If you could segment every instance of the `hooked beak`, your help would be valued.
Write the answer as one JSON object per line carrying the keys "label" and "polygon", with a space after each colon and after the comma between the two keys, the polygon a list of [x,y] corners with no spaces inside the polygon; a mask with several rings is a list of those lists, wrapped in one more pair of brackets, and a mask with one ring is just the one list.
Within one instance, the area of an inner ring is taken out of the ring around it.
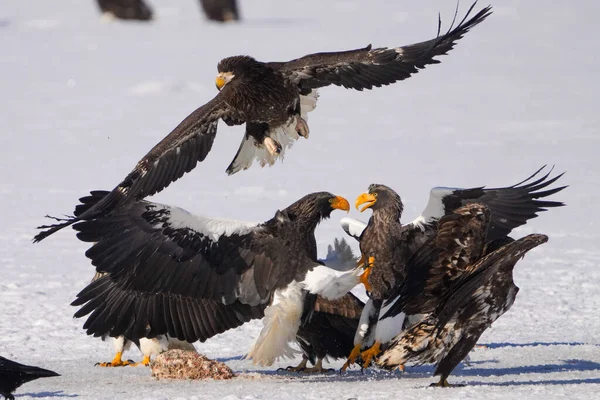
{"label": "hooked beak", "polygon": [[335,198],[331,200],[331,205],[332,209],[337,209],[348,212],[350,208],[349,203],[345,198],[340,196],[336,196]]}
{"label": "hooked beak", "polygon": [[218,90],[220,90],[235,76],[230,72],[220,72],[217,76],[215,80],[216,86]]}
{"label": "hooked beak", "polygon": [[[367,193],[362,193],[361,195],[356,198],[355,205],[356,209],[362,212],[371,207],[377,200],[377,199],[373,194]],[[360,208],[358,207],[365,203],[364,207]]]}

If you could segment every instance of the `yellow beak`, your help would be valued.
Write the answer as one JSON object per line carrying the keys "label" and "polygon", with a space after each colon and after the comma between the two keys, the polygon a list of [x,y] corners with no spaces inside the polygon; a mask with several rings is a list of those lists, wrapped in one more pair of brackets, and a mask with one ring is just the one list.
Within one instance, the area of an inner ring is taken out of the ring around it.
{"label": "yellow beak", "polygon": [[221,90],[224,85],[225,85],[226,81],[223,77],[219,76],[217,76],[215,81],[217,89],[220,90]]}
{"label": "yellow beak", "polygon": [[[356,209],[362,212],[371,207],[376,202],[377,198],[372,194],[366,193],[364,193],[357,197],[355,204]],[[364,207],[360,208],[358,207],[363,204],[365,204]]]}
{"label": "yellow beak", "polygon": [[350,208],[349,203],[345,198],[340,196],[336,196],[331,202],[331,206],[333,209],[337,209],[348,212]]}

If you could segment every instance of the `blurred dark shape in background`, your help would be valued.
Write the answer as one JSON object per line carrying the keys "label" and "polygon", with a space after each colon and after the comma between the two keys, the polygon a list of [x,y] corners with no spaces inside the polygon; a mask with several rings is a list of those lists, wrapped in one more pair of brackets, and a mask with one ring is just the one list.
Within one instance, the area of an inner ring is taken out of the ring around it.
{"label": "blurred dark shape in background", "polygon": [[152,9],[141,0],[96,0],[103,13],[112,17],[127,20],[140,20],[147,21],[152,19]]}
{"label": "blurred dark shape in background", "polygon": [[200,0],[200,2],[204,12],[209,20],[224,22],[235,21],[239,20],[239,15],[236,0]]}

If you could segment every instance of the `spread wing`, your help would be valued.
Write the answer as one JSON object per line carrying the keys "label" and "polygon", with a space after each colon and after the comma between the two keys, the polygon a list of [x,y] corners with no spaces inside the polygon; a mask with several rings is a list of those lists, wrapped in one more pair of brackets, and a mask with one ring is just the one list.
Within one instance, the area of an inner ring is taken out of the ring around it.
{"label": "spread wing", "polygon": [[225,87],[215,98],[196,110],[187,117],[167,136],[156,145],[138,162],[133,170],[110,192],[103,199],[81,213],[65,220],[60,220],[58,224],[43,226],[38,228],[46,229],[35,236],[34,242],[40,241],[59,230],[81,220],[87,220],[108,214],[126,202],[141,199],[159,192],[194,168],[199,161],[203,161],[211,149],[217,130],[218,119],[228,115],[231,111],[225,100]]}
{"label": "spread wing", "polygon": [[475,4],[473,4],[461,22],[454,29],[450,28],[447,33],[430,40],[405,46],[393,48],[380,48],[372,49],[370,45],[361,49],[338,52],[312,54],[284,63],[270,63],[288,75],[292,81],[297,82],[301,89],[307,90],[327,86],[332,84],[346,88],[360,90],[387,85],[406,79],[428,65],[441,62],[434,57],[445,54],[453,48],[456,42],[473,27],[483,21],[491,12],[491,8],[487,6],[470,19],[467,19]]}
{"label": "spread wing", "polygon": [[490,219],[490,213],[486,206],[476,203],[472,203],[458,209],[452,214],[442,217],[439,222],[436,235],[418,249],[406,264],[407,276],[403,284],[397,287],[387,303],[394,303],[383,318],[394,316],[402,312],[408,315],[427,313],[433,311],[452,286],[462,275],[470,270],[475,262],[481,257],[485,244],[485,238]]}
{"label": "spread wing", "polygon": [[[272,225],[213,219],[193,215],[182,209],[143,201],[122,207],[106,217],[77,223],[74,227],[82,241],[95,243],[86,253],[99,272],[108,273],[105,277],[94,281],[79,294],[73,305],[83,305],[75,316],[80,317],[91,313],[84,326],[89,334],[118,336],[123,335],[129,338],[150,337],[165,333],[186,341],[202,340],[253,318],[261,317],[264,307],[270,302],[273,291],[285,286],[295,278],[294,272],[302,261],[289,256],[284,241],[274,234]],[[221,322],[211,323],[211,318],[217,318]]]}
{"label": "spread wing", "polygon": [[436,221],[444,215],[451,213],[459,207],[475,202],[486,205],[491,213],[491,220],[487,240],[490,241],[507,236],[514,228],[526,224],[529,219],[536,218],[539,212],[545,211],[549,208],[564,206],[563,202],[551,201],[542,199],[561,191],[568,186],[562,186],[548,189],[548,187],[558,180],[564,173],[549,178],[552,170],[537,179],[533,179],[546,167],[544,166],[523,181],[508,187],[487,189],[483,187],[464,189],[455,188],[437,187],[431,190],[429,201],[426,208],[412,224],[429,224]]}

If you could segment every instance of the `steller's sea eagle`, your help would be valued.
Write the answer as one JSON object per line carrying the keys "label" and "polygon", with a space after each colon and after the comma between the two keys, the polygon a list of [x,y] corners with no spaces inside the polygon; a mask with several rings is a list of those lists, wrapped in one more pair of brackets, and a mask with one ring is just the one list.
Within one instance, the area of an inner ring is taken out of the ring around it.
{"label": "steller's sea eagle", "polygon": [[[88,333],[95,336],[108,335],[114,337],[123,336],[131,340],[165,335],[189,342],[202,341],[253,319],[263,317],[266,308],[278,298],[292,291],[306,289],[318,293],[324,265],[318,261],[314,231],[321,220],[328,218],[334,209],[349,211],[347,199],[324,192],[306,195],[264,223],[252,223],[195,216],[180,208],[143,201],[130,203],[107,216],[75,224],[79,240],[95,243],[86,253],[99,272],[107,274],[83,289],[72,304],[81,307],[76,313],[76,317],[88,316],[84,326]],[[91,207],[105,196],[105,192],[93,192],[91,197],[85,198],[80,207]]]}
{"label": "steller's sea eagle", "polygon": [[223,22],[236,21],[240,19],[236,0],[200,0],[201,6],[205,14],[208,19],[214,21]]}
{"label": "steller's sea eagle", "polygon": [[390,341],[402,328],[405,323],[405,314],[397,313],[388,318],[382,318],[394,305],[394,301],[386,301],[395,298],[395,290],[402,285],[406,277],[406,262],[424,243],[437,233],[438,221],[445,215],[452,214],[458,208],[464,205],[477,202],[487,206],[492,214],[486,233],[486,242],[506,238],[512,229],[523,224],[547,208],[563,206],[562,202],[539,200],[563,190],[566,186],[546,189],[563,175],[561,174],[549,179],[550,172],[535,180],[543,167],[526,179],[510,187],[487,189],[483,187],[466,189],[450,188],[435,188],[431,190],[430,199],[422,215],[409,224],[402,225],[400,221],[403,205],[399,195],[389,187],[382,185],[371,185],[368,192],[359,196],[356,201],[356,206],[362,211],[371,208],[374,212],[366,226],[360,222],[346,218],[341,222],[346,232],[359,238],[361,253],[361,263],[366,268],[360,279],[367,289],[370,299],[365,305],[355,340],[355,345],[343,369],[345,369],[361,356],[366,367],[379,354],[382,345]]}
{"label": "steller's sea eagle", "polygon": [[490,211],[484,204],[471,203],[440,219],[437,234],[419,249],[406,264],[407,276],[390,301],[394,306],[381,318],[384,322],[386,317],[400,314],[413,315],[424,315],[421,321],[413,325],[392,340],[376,362],[387,369],[401,366],[410,361],[418,364],[433,363],[437,365],[434,375],[440,375],[440,380],[431,386],[450,387],[447,378],[453,370],[471,351],[485,330],[511,307],[519,289],[513,282],[513,270],[517,262],[530,250],[546,242],[549,237],[539,234],[531,234],[515,241],[508,237],[496,239],[490,242],[486,241],[487,231],[490,221]]}
{"label": "steller's sea eagle", "polygon": [[53,233],[80,220],[88,220],[105,215],[128,201],[139,200],[159,192],[195,167],[198,162],[204,160],[212,146],[220,118],[230,125],[246,124],[246,132],[236,155],[226,172],[230,174],[250,167],[254,159],[269,166],[300,136],[308,137],[309,132],[305,114],[315,108],[317,97],[316,89],[331,85],[360,90],[391,84],[408,78],[427,65],[439,63],[436,57],[447,53],[465,33],[485,19],[492,12],[490,7],[484,8],[471,18],[467,19],[475,4],[473,4],[461,22],[445,34],[424,42],[395,48],[374,48],[370,46],[355,50],[327,53],[316,53],[286,62],[260,62],[249,56],[236,56],[223,59],[218,63],[216,84],[220,92],[213,99],[193,112],[141,159],[130,173],[103,199],[81,213],[52,225],[39,227],[47,229],[35,235],[34,242],[38,242]]}
{"label": "steller's sea eagle", "polygon": [[0,356],[0,394],[7,400],[14,400],[14,396],[12,394],[16,389],[25,383],[44,377],[51,377],[60,376],[58,373],[37,367],[25,365],[12,361]]}
{"label": "steller's sea eagle", "polygon": [[97,0],[98,5],[103,13],[113,18],[128,20],[142,20],[144,21],[152,19],[152,9],[142,0]]}

